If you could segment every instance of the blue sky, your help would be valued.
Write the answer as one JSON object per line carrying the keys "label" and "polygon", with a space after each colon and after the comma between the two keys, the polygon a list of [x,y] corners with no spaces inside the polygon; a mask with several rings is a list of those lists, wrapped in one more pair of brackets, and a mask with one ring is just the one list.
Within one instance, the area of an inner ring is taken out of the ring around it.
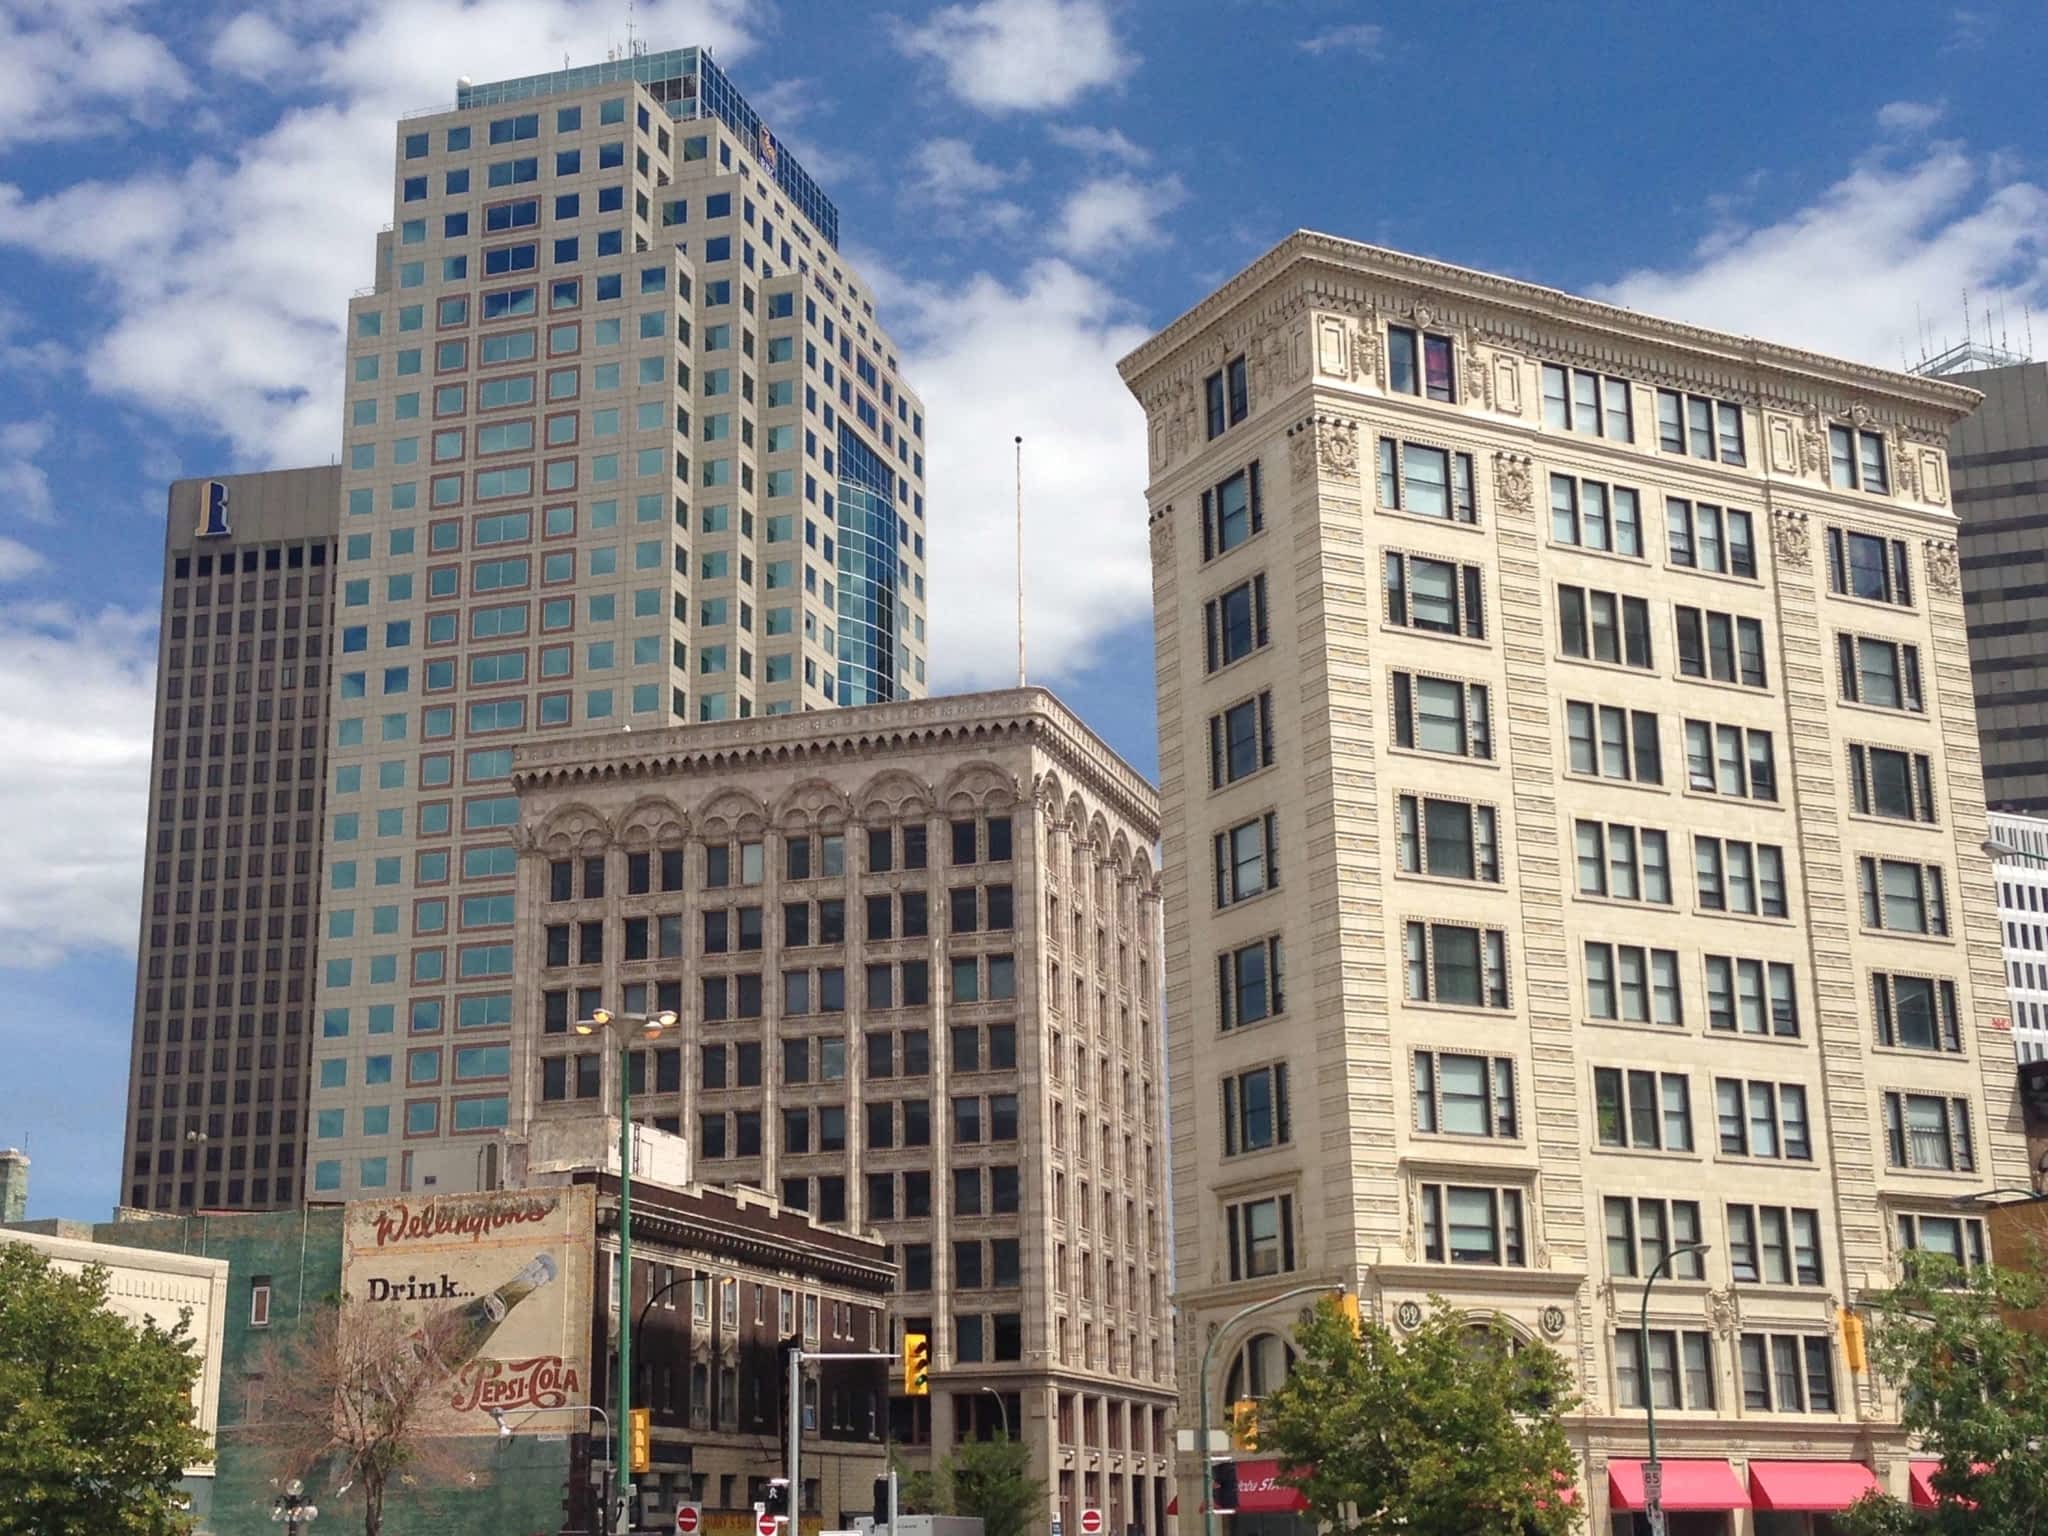
{"label": "blue sky", "polygon": [[[705,42],[839,203],[846,251],[870,273],[930,420],[933,677],[940,688],[1000,684],[1010,675],[1010,439],[1026,436],[1033,667],[1146,772],[1154,760],[1141,419],[1113,373],[1116,359],[1295,227],[1313,227],[1893,366],[1961,336],[1963,291],[2023,348],[2027,305],[2048,296],[2048,107],[2033,88],[2048,38],[2038,4],[1526,5],[1260,0],[986,0],[954,5],[641,0],[634,25],[653,48]],[[600,58],[626,35],[627,0],[280,0],[247,8],[195,0],[0,0],[0,802],[13,843],[0,865],[1,1142],[28,1145],[37,1215],[99,1216],[115,1195],[130,1017],[164,483],[178,475],[327,460],[338,443],[341,321],[387,221],[394,116],[451,101],[456,75],[495,78]]]}

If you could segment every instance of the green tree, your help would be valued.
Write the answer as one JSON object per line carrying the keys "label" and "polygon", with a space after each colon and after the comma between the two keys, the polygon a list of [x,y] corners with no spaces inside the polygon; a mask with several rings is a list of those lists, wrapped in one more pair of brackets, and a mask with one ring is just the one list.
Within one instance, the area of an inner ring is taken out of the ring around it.
{"label": "green tree", "polygon": [[192,1528],[178,1484],[187,1467],[213,1459],[206,1436],[195,1426],[191,1393],[202,1369],[184,1316],[169,1330],[147,1323],[139,1326],[108,1310],[108,1270],[97,1265],[72,1275],[55,1268],[44,1254],[24,1243],[0,1242],[0,1536],[179,1536]]}
{"label": "green tree", "polygon": [[1893,1536],[1912,1527],[1935,1536],[2033,1536],[2048,1530],[2048,1338],[2013,1326],[2004,1314],[2041,1307],[2045,1288],[2040,1276],[1987,1267],[1966,1271],[1939,1255],[1917,1255],[1899,1286],[1867,1300],[1872,1368],[1901,1392],[1901,1422],[1920,1442],[1925,1456],[1941,1463],[1931,1480],[1940,1503],[1933,1511],[1914,1512],[1899,1499],[1868,1495],[1843,1517],[1849,1536]]}
{"label": "green tree", "polygon": [[1518,1342],[1498,1324],[1484,1328],[1435,1297],[1430,1312],[1404,1340],[1371,1319],[1356,1330],[1329,1299],[1294,1333],[1299,1358],[1289,1379],[1260,1402],[1256,1416],[1259,1451],[1279,1458],[1282,1479],[1302,1490],[1316,1519],[1335,1536],[1396,1532],[1409,1536],[1571,1536],[1582,1515],[1561,1493],[1576,1482],[1576,1464],[1559,1419],[1576,1404],[1565,1363],[1545,1345]]}
{"label": "green tree", "polygon": [[948,1458],[928,1471],[908,1471],[898,1461],[900,1514],[948,1514],[977,1517],[983,1521],[985,1536],[1022,1536],[1039,1522],[1046,1506],[1047,1486],[1031,1476],[1029,1447],[1000,1434],[991,1440],[968,1440],[958,1443]]}

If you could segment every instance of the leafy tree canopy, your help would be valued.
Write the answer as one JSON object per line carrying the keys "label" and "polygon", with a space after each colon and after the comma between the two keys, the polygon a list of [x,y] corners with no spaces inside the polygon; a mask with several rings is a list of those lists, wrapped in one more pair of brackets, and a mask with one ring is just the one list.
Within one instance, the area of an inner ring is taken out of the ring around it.
{"label": "leafy tree canopy", "polygon": [[904,1514],[952,1514],[983,1519],[985,1536],[1022,1536],[1042,1519],[1047,1495],[1046,1484],[1030,1475],[1030,1454],[1027,1446],[1000,1435],[990,1440],[968,1440],[958,1443],[948,1458],[929,1471],[905,1471],[899,1463],[899,1511]]}
{"label": "leafy tree canopy", "polygon": [[1336,1536],[1572,1536],[1582,1513],[1562,1492],[1576,1483],[1576,1465],[1559,1418],[1576,1403],[1565,1362],[1545,1345],[1518,1342],[1498,1324],[1483,1328],[1436,1297],[1422,1324],[1402,1339],[1373,1319],[1356,1329],[1329,1299],[1294,1333],[1299,1358],[1289,1379],[1260,1402],[1256,1415],[1259,1452],[1279,1457],[1283,1479],[1301,1488],[1317,1520]]}
{"label": "leafy tree canopy", "polygon": [[2041,1307],[2045,1290],[2040,1276],[1986,1267],[1966,1271],[1939,1255],[1917,1255],[1901,1285],[1868,1301],[1871,1365],[1902,1392],[1902,1422],[1939,1467],[1931,1478],[1940,1506],[1920,1513],[1889,1495],[1867,1495],[1842,1520],[1849,1536],[2033,1536],[2048,1530],[2048,1338],[2013,1326],[2007,1314]]}
{"label": "leafy tree canopy", "polygon": [[0,1241],[0,1536],[181,1536],[193,1527],[178,1485],[187,1467],[212,1460],[207,1438],[194,1424],[191,1390],[202,1369],[184,1317],[172,1328],[135,1324],[108,1309],[108,1270],[98,1265],[70,1275],[28,1244]]}

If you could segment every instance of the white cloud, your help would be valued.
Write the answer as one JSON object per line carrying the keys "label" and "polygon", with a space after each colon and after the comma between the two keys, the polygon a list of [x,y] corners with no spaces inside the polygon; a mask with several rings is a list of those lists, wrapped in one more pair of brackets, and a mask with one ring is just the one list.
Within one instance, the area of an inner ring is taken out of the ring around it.
{"label": "white cloud", "polygon": [[951,4],[933,13],[922,25],[900,27],[897,41],[904,54],[938,61],[955,96],[985,112],[1039,111],[1066,106],[1094,87],[1120,83],[1138,63],[1119,41],[1105,0],[981,0],[974,4]]}
{"label": "white cloud", "polygon": [[1047,136],[1055,143],[1091,156],[1115,160],[1133,168],[1148,164],[1152,157],[1151,151],[1129,139],[1120,129],[1055,123],[1047,127]]}
{"label": "white cloud", "polygon": [[35,460],[49,442],[52,428],[46,419],[0,423],[0,508],[33,521],[45,521],[51,516],[52,500],[48,476]]}
{"label": "white cloud", "polygon": [[[480,79],[527,74],[566,53],[581,61],[601,59],[616,23],[616,8],[595,0],[338,0],[270,13],[324,101],[287,110],[276,125],[232,154],[115,182],[75,184],[36,200],[0,183],[0,242],[87,269],[105,289],[113,319],[89,344],[85,374],[97,392],[138,403],[180,427],[223,435],[241,467],[330,461],[340,441],[344,319],[349,296],[373,278],[374,232],[391,220],[393,123],[401,111],[451,102],[459,73]],[[638,18],[646,35],[702,42],[730,58],[745,52],[745,0],[642,0]],[[277,40],[237,20],[230,55],[251,62]]]}
{"label": "white cloud", "polygon": [[1020,177],[1021,171],[1007,170],[980,160],[971,144],[959,138],[940,138],[923,142],[912,157],[911,191],[934,203],[957,204],[991,193]]}
{"label": "white cloud", "polygon": [[956,287],[902,286],[884,271],[875,279],[904,340],[904,371],[931,404],[930,499],[935,511],[929,541],[933,691],[1007,684],[1015,668],[1013,437],[1023,435],[1026,520],[1027,627],[1032,677],[1071,675],[1101,660],[1099,646],[1112,631],[1150,614],[1150,566],[1144,515],[1145,442],[1142,412],[1116,375],[1115,362],[1149,335],[1110,290],[1061,260],[1033,265],[1015,286],[983,273]]}
{"label": "white cloud", "polygon": [[1376,24],[1358,23],[1332,27],[1300,40],[1297,45],[1303,51],[1316,55],[1331,53],[1350,53],[1369,58],[1379,58],[1384,40],[1384,29]]}
{"label": "white cloud", "polygon": [[1941,120],[1945,112],[1945,102],[1930,103],[1902,100],[1888,103],[1877,112],[1877,123],[1884,131],[1907,135],[1916,135],[1925,133]]}
{"label": "white cloud", "polygon": [[155,122],[163,109],[188,97],[193,89],[185,70],[162,40],[131,23],[138,0],[11,0],[0,8],[0,144],[61,139],[108,131],[128,121]]}
{"label": "white cloud", "polygon": [[233,17],[216,34],[208,54],[209,60],[216,68],[254,80],[262,80],[288,61],[295,50],[294,40],[271,17],[252,9]]}
{"label": "white cloud", "polygon": [[44,567],[46,562],[38,552],[17,540],[0,535],[0,583],[15,581]]}
{"label": "white cloud", "polygon": [[1094,178],[1078,187],[1063,203],[1051,240],[1058,250],[1077,259],[1088,259],[1161,242],[1166,238],[1158,221],[1186,200],[1186,190],[1176,175],[1149,182],[1125,175]]}
{"label": "white cloud", "polygon": [[1633,270],[1598,292],[1597,296],[1657,314],[1781,341],[1892,368],[1920,351],[1913,334],[1916,310],[1930,318],[1954,314],[1964,287],[1975,305],[2041,303],[2048,278],[2048,189],[2024,180],[2000,180],[1960,145],[1938,145],[1915,157],[1873,152],[1811,202],[1768,223],[1724,225],[1703,242],[1689,261],[1670,268]]}
{"label": "white cloud", "polygon": [[60,604],[0,604],[0,782],[7,784],[11,846],[0,866],[0,946],[18,966],[48,966],[82,950],[130,952],[135,943],[154,700],[155,616],[111,609],[90,615]]}

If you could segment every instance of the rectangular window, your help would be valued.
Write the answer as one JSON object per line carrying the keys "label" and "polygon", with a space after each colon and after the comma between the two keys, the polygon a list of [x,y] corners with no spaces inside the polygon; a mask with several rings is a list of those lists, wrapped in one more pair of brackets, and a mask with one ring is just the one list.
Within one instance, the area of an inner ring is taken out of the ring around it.
{"label": "rectangular window", "polygon": [[1946,936],[1949,932],[1942,871],[1939,866],[1865,856],[1857,860],[1862,923],[1868,929]]}
{"label": "rectangular window", "polygon": [[1674,497],[1667,499],[1668,558],[1673,565],[1754,579],[1757,573],[1753,518],[1749,512]]}
{"label": "rectangular window", "polygon": [[1396,670],[1392,674],[1394,743],[1399,748],[1486,759],[1492,758],[1488,685]]}
{"label": "rectangular window", "polygon": [[1566,715],[1569,769],[1574,773],[1649,784],[1662,784],[1660,740],[1657,716],[1653,713],[1579,701],[1567,701]]}
{"label": "rectangular window", "polygon": [[1697,900],[1701,909],[1777,918],[1786,917],[1788,908],[1781,847],[1698,835],[1694,839]]}
{"label": "rectangular window", "polygon": [[1690,1153],[1693,1141],[1689,1079],[1685,1074],[1614,1068],[1596,1067],[1593,1073],[1598,1144],[1603,1147]]}
{"label": "rectangular window", "polygon": [[1227,1030],[1252,1025],[1279,1014],[1284,1009],[1282,941],[1276,936],[1228,950],[1218,956],[1219,1028]]}
{"label": "rectangular window", "polygon": [[1930,755],[1876,746],[1850,745],[1848,755],[1853,805],[1858,814],[1932,823],[1936,820]]}
{"label": "rectangular window", "polygon": [[1247,359],[1241,355],[1205,379],[1204,389],[1208,438],[1213,440],[1230,427],[1242,422],[1249,413]]}
{"label": "rectangular window", "polygon": [[1988,1262],[1984,1223],[1978,1219],[1928,1215],[1906,1212],[1897,1216],[1897,1245],[1903,1256],[1921,1253],[1939,1253],[1965,1269],[1980,1269]]}
{"label": "rectangular window", "polygon": [[1723,1155],[1808,1161],[1813,1157],[1808,1120],[1806,1089],[1800,1085],[1719,1077],[1715,1084],[1719,1147]]}
{"label": "rectangular window", "polygon": [[1895,1092],[1884,1092],[1883,1099],[1888,1166],[1972,1173],[1976,1167],[1970,1105],[1966,1098]]}
{"label": "rectangular window", "polygon": [[1428,1183],[1419,1187],[1424,1260],[1428,1262],[1521,1267],[1526,1264],[1523,1221],[1524,1197],[1521,1190]]}
{"label": "rectangular window", "polygon": [[1391,391],[1448,403],[1455,401],[1454,342],[1449,336],[1391,325],[1388,330],[1388,383]]}
{"label": "rectangular window", "polygon": [[1667,835],[1663,830],[1579,819],[1574,826],[1574,844],[1577,866],[1577,889],[1581,895],[1668,905],[1673,901]]}
{"label": "rectangular window", "polygon": [[1879,1045],[1918,1050],[1960,1053],[1963,1049],[1956,987],[1953,981],[1891,972],[1872,972],[1872,1003]]}
{"label": "rectangular window", "polygon": [[1587,1008],[1591,1017],[1612,1021],[1677,1026],[1683,1023],[1677,956],[1675,951],[1590,940],[1584,943]]}
{"label": "rectangular window", "polygon": [[1480,566],[1439,560],[1392,550],[1385,554],[1385,611],[1389,623],[1422,631],[1481,639],[1485,638],[1484,569]]}
{"label": "rectangular window", "polygon": [[1222,1102],[1225,1132],[1225,1156],[1233,1156],[1286,1144],[1290,1139],[1287,1068],[1283,1062],[1234,1074],[1223,1079]]}
{"label": "rectangular window", "polygon": [[1760,1412],[1834,1414],[1836,1406],[1830,1341],[1825,1337],[1754,1333],[1742,1333],[1738,1341],[1745,1409]]}
{"label": "rectangular window", "polygon": [[1616,1406],[1632,1409],[1644,1408],[1646,1390],[1656,1407],[1697,1412],[1712,1412],[1716,1403],[1712,1335],[1702,1330],[1641,1329],[1618,1324],[1614,1337]]}
{"label": "rectangular window", "polygon": [[1653,665],[1646,599],[1561,584],[1557,590],[1560,643],[1565,656],[1646,669]]}
{"label": "rectangular window", "polygon": [[1631,488],[1557,474],[1550,475],[1551,537],[1557,543],[1640,558],[1644,553],[1638,491]]}
{"label": "rectangular window", "polygon": [[1491,805],[1405,794],[1397,798],[1397,837],[1400,867],[1404,872],[1450,878],[1496,882],[1500,879],[1496,810]]}
{"label": "rectangular window", "polygon": [[1768,686],[1761,620],[1678,605],[1675,611],[1680,675],[1761,688]]}
{"label": "rectangular window", "polygon": [[1603,1201],[1608,1270],[1615,1277],[1647,1276],[1671,1255],[1667,1273],[1676,1279],[1699,1280],[1704,1278],[1701,1253],[1672,1253],[1676,1249],[1699,1243],[1701,1237],[1700,1206],[1694,1201],[1609,1196]]}
{"label": "rectangular window", "polygon": [[1827,531],[1830,591],[1840,595],[1905,607],[1913,606],[1911,567],[1906,541],[1831,527]]}
{"label": "rectangular window", "polygon": [[1876,495],[1889,495],[1888,474],[1884,435],[1880,432],[1832,424],[1829,429],[1830,467],[1830,484],[1838,488],[1857,489]]}
{"label": "rectangular window", "polygon": [[1772,801],[1777,799],[1773,740],[1770,731],[1689,719],[1685,723],[1688,789],[1704,793]]}
{"label": "rectangular window", "polygon": [[1840,633],[1837,638],[1841,695],[1844,700],[1881,708],[1918,712],[1924,711],[1919,650],[1916,645]]}
{"label": "rectangular window", "polygon": [[1262,692],[1210,717],[1211,789],[1222,788],[1274,763],[1274,735],[1271,692]]}
{"label": "rectangular window", "polygon": [[1633,442],[1632,389],[1627,379],[1546,363],[1541,368],[1545,423],[1550,428],[1607,437],[1624,442]]}
{"label": "rectangular window", "polygon": [[1657,392],[1658,440],[1661,451],[1739,466],[1746,464],[1742,411],[1738,404],[1662,389]]}
{"label": "rectangular window", "polygon": [[1705,957],[1709,1028],[1726,1033],[1797,1038],[1800,1026],[1793,967],[1787,963],[1712,954]]}
{"label": "rectangular window", "polygon": [[1382,437],[1378,441],[1378,494],[1381,507],[1454,522],[1476,523],[1472,456],[1467,453]]}
{"label": "rectangular window", "polygon": [[1265,575],[1259,574],[1204,604],[1204,627],[1206,670],[1213,672],[1250,654],[1269,643]]}
{"label": "rectangular window", "polygon": [[1405,924],[1406,995],[1410,1002],[1462,1007],[1509,1008],[1505,931],[1444,922],[1410,921]]}
{"label": "rectangular window", "polygon": [[1729,1204],[1727,1214],[1731,1278],[1738,1282],[1817,1286],[1824,1283],[1818,1212],[1811,1209]]}
{"label": "rectangular window", "polygon": [[1232,1281],[1267,1277],[1294,1271],[1296,1260],[1293,1224],[1293,1197],[1286,1193],[1236,1203],[1224,1207],[1229,1251],[1229,1274]]}
{"label": "rectangular window", "polygon": [[1210,559],[1234,549],[1263,529],[1260,465],[1254,461],[1201,495],[1204,560]]}
{"label": "rectangular window", "polygon": [[1277,815],[1271,812],[1218,834],[1214,838],[1216,906],[1226,907],[1277,887]]}
{"label": "rectangular window", "polygon": [[1439,1051],[1417,1051],[1413,1057],[1414,1129],[1420,1133],[1510,1139],[1519,1137],[1514,1060],[1510,1057],[1474,1055]]}

